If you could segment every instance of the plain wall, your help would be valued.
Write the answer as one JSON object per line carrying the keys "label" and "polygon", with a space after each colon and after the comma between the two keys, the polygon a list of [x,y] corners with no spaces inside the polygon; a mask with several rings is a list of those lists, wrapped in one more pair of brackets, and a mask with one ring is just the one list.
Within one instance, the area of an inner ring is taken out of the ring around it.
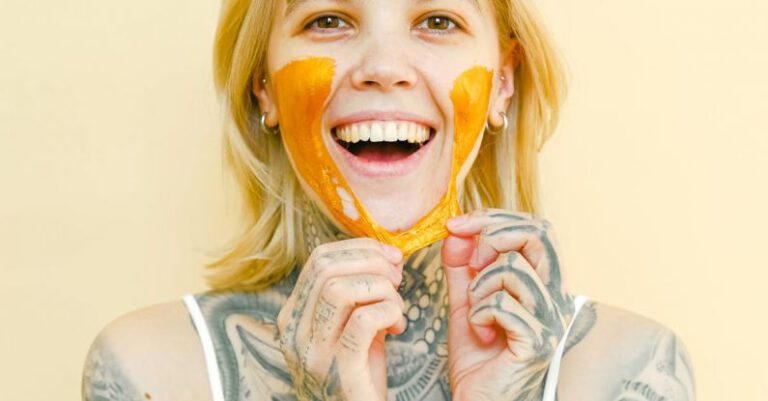
{"label": "plain wall", "polygon": [[[216,101],[211,82],[211,46],[220,3],[171,0],[104,1],[4,0],[0,17],[0,320],[0,380],[5,400],[79,400],[81,370],[87,348],[98,331],[109,321],[136,308],[180,298],[184,293],[203,291],[202,266],[226,239],[237,210],[222,178]],[[767,204],[768,102],[768,3],[762,0],[707,1],[681,0],[584,0],[579,2],[536,1],[567,61],[572,84],[560,127],[542,153],[542,189],[545,213],[557,231],[568,286],[572,291],[646,315],[675,330],[688,345],[695,367],[700,400],[756,400],[768,393],[765,301]]]}

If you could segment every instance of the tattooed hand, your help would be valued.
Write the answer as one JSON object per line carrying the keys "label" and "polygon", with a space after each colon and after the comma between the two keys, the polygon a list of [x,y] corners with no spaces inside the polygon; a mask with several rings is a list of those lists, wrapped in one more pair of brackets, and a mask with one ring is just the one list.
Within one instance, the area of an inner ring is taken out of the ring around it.
{"label": "tattooed hand", "polygon": [[442,254],[448,286],[450,310],[448,332],[448,367],[453,399],[458,401],[525,400],[541,400],[545,376],[555,350],[573,314],[573,300],[562,287],[558,258],[553,245],[553,235],[548,222],[534,219],[529,215],[486,208],[452,219],[448,224],[450,235],[444,240]]}
{"label": "tattooed hand", "polygon": [[404,302],[396,290],[402,279],[403,257],[398,249],[367,238],[358,238],[321,245],[314,250],[302,270],[292,293],[278,315],[278,329],[280,336],[280,345],[293,379],[293,384],[299,400],[339,400],[386,401],[387,384],[384,337],[387,333],[400,334],[406,329],[403,314]]}

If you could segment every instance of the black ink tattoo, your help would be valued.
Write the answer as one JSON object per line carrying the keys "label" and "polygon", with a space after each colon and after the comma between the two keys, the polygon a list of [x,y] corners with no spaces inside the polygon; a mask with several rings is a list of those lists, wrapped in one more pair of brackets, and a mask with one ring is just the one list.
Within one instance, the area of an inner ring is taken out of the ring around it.
{"label": "black ink tattoo", "polygon": [[649,358],[647,364],[643,366],[637,375],[630,379],[625,379],[621,385],[621,392],[615,401],[691,401],[695,399],[695,384],[689,357],[683,344],[675,334],[665,330],[659,336],[657,342],[649,353]]}
{"label": "black ink tattoo", "polygon": [[582,341],[595,325],[597,320],[597,315],[595,305],[593,301],[587,301],[582,306],[572,325],[566,341],[563,354],[564,355],[574,346]]}
{"label": "black ink tattoo", "polygon": [[118,359],[102,339],[97,338],[92,345],[87,356],[81,386],[83,401],[136,401],[144,399],[125,374]]}
{"label": "black ink tattoo", "polygon": [[406,302],[407,331],[397,336],[388,336],[387,347],[387,360],[389,399],[393,401],[440,400],[451,400],[451,395],[447,375],[447,340],[448,312],[447,289],[440,259],[440,243],[436,243],[410,256],[404,265],[403,278],[399,291]]}
{"label": "black ink tattoo", "polygon": [[[285,385],[275,387],[282,390],[292,385],[280,350],[249,334],[241,324],[227,324],[232,318],[250,319],[267,327],[275,327],[277,314],[295,282],[298,271],[294,271],[291,275],[267,291],[260,293],[232,292],[207,292],[196,297],[204,316],[216,350],[225,400],[236,400],[247,399],[252,392],[245,377],[246,373],[255,380],[262,380],[266,374]],[[235,343],[241,344],[239,353],[235,349]],[[271,342],[276,343],[276,334],[274,334]]]}
{"label": "black ink tattoo", "polygon": [[[306,300],[313,288],[305,283],[297,283],[301,268],[296,266],[284,280],[262,292],[210,292],[197,296],[213,338],[227,401],[259,399],[259,397],[280,401],[311,399],[338,400],[340,383],[335,359],[323,380],[303,371],[292,363],[300,364],[300,360],[286,360],[282,349],[290,349],[300,359],[303,350],[295,349],[296,326],[286,327],[286,333],[277,333],[277,315],[296,286],[300,286],[301,291],[291,312],[295,322],[306,312]],[[446,401],[452,399],[446,363],[447,364],[448,293],[440,258],[441,243],[438,242],[411,255],[404,265],[403,280],[398,290],[406,303],[405,316],[408,329],[400,335],[387,335],[386,344],[388,401]],[[329,231],[327,225],[316,214],[305,216],[304,222],[305,241],[310,254],[319,244],[346,239],[341,233]],[[585,308],[571,331],[566,350],[579,342],[595,324],[594,309]],[[546,366],[532,377],[526,377],[528,385],[515,388],[508,399],[528,399],[540,394]],[[546,305],[536,313],[537,317],[547,316],[546,303],[539,303],[537,299],[545,297],[531,279],[511,267],[515,256],[509,256],[501,269],[510,269],[520,281],[531,288],[538,304]],[[313,318],[317,325],[327,324],[337,311],[319,299],[317,313]],[[548,261],[554,264],[550,290],[561,285],[554,249],[545,245]],[[564,308],[564,313],[572,313],[572,296],[563,293],[552,299]],[[271,329],[271,336],[258,335],[250,330],[249,320]],[[546,332],[546,336],[562,336],[562,333]],[[359,257],[359,255],[336,255],[335,257]],[[549,319],[560,319],[565,316],[550,316]],[[354,339],[341,339],[340,345]],[[322,263],[335,263],[336,260],[325,260]],[[357,348],[357,344],[345,344]]]}

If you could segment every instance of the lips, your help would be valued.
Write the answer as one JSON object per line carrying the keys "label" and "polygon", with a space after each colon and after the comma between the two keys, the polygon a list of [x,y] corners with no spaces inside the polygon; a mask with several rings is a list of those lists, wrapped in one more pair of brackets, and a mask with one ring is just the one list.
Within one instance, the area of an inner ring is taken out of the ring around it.
{"label": "lips", "polygon": [[435,130],[430,127],[411,121],[386,120],[382,121],[360,121],[335,127],[332,131],[334,145],[348,166],[356,173],[362,176],[373,178],[392,177],[406,175],[417,169],[435,134]]}

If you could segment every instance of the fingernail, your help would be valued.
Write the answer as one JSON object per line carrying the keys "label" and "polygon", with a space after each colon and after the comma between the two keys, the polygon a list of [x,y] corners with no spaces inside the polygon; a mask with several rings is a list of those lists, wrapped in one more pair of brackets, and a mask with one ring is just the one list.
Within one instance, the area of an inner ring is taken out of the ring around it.
{"label": "fingernail", "polygon": [[402,253],[400,249],[394,246],[388,244],[384,244],[384,248],[387,253],[393,260],[398,261],[403,257]]}
{"label": "fingernail", "polygon": [[449,219],[446,223],[446,224],[449,229],[456,229],[458,228],[465,223],[468,219],[468,215],[465,214],[460,216]]}

